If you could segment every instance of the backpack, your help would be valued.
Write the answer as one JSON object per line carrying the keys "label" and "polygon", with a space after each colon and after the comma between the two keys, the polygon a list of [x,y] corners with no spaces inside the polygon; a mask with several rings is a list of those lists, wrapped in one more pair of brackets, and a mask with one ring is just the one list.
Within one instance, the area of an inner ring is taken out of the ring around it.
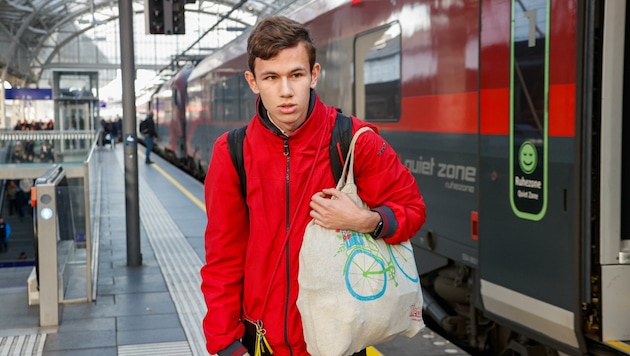
{"label": "backpack", "polygon": [[149,124],[148,119],[145,119],[141,121],[139,127],[141,133],[145,135],[149,133]]}
{"label": "backpack", "polygon": [[[343,171],[344,161],[347,155],[352,137],[352,120],[350,117],[343,115],[339,109],[337,109],[337,114],[329,147],[329,151],[331,162],[331,167],[333,176],[336,182],[340,179]],[[228,147],[232,161],[238,173],[241,186],[242,197],[246,197],[246,173],[244,167],[243,144],[246,134],[247,124],[246,126],[231,130],[228,134],[227,139]]]}

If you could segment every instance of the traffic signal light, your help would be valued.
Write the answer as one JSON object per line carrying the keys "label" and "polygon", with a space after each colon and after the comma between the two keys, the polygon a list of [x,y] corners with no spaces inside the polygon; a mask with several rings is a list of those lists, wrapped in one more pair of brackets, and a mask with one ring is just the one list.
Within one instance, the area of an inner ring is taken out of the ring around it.
{"label": "traffic signal light", "polygon": [[145,0],[145,17],[146,33],[153,34],[164,34],[164,0]]}
{"label": "traffic signal light", "polygon": [[[171,8],[171,31],[169,32],[166,26],[166,34],[185,34],[185,17],[184,8],[185,0],[165,0],[165,4],[171,2],[172,7]],[[168,6],[165,14],[166,19],[165,22],[168,27]]]}
{"label": "traffic signal light", "polygon": [[145,12],[146,32],[150,34],[185,34],[185,10],[184,5],[192,0],[145,0]]}

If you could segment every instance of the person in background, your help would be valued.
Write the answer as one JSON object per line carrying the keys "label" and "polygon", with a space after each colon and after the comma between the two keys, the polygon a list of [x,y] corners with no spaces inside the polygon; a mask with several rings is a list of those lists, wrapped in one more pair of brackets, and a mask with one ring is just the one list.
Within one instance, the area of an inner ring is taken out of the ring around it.
{"label": "person in background", "polygon": [[8,222],[5,221],[4,218],[0,217],[0,252],[7,252],[8,250],[8,240],[11,234],[11,228]]}
{"label": "person in background", "polygon": [[23,212],[20,205],[19,206],[20,200],[20,196],[19,198],[20,190],[17,182],[12,180],[8,182],[6,190],[6,196],[8,201],[9,209],[9,214],[10,216],[16,213],[21,216],[23,215]]}
{"label": "person in background", "polygon": [[31,191],[34,185],[34,180],[30,178],[22,178],[19,182],[19,186],[24,194],[24,198],[23,209],[27,209],[25,213],[30,213],[28,214],[32,215],[32,207],[30,203],[31,197]]}
{"label": "person in background", "polygon": [[149,112],[146,118],[141,125],[140,129],[142,134],[144,135],[144,139],[146,148],[145,153],[145,163],[150,164],[154,163],[150,158],[150,153],[151,155],[154,139],[158,138],[154,120],[153,119],[153,112]]}
{"label": "person in background", "polygon": [[114,121],[107,120],[106,123],[106,131],[109,136],[110,144],[111,149],[115,149],[115,147],[118,135],[118,131],[117,129],[116,122]]}
{"label": "person in background", "polygon": [[248,124],[243,145],[243,156],[246,175],[246,201],[241,192],[240,180],[228,150],[227,133],[219,137],[214,145],[210,164],[204,185],[207,219],[205,234],[206,260],[200,272],[202,279],[201,287],[208,310],[203,326],[208,352],[219,356],[254,355],[256,344],[268,343],[263,356],[273,352],[273,356],[307,356],[300,314],[297,306],[299,253],[305,229],[310,220],[324,228],[357,231],[393,244],[405,241],[414,236],[425,222],[425,205],[414,177],[400,161],[395,151],[379,134],[376,127],[357,118],[352,119],[353,133],[363,126],[369,126],[375,131],[362,134],[357,141],[354,168],[359,195],[371,209],[358,206],[348,196],[334,188],[336,184],[331,168],[329,146],[337,110],[321,102],[315,90],[321,67],[316,61],[316,50],[309,30],[297,22],[282,16],[273,16],[262,20],[251,33],[247,45],[249,70],[244,74],[251,90],[258,95],[256,113]]}
{"label": "person in background", "polygon": [[122,130],[123,132],[122,123],[122,118],[118,115],[116,115],[114,122],[114,129],[117,134],[116,137],[117,142],[122,142]]}

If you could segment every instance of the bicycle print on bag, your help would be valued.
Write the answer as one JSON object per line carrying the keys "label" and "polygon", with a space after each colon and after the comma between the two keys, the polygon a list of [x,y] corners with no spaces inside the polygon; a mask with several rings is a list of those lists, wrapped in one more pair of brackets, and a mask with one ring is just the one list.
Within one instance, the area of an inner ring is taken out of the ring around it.
{"label": "bicycle print on bag", "polygon": [[416,284],[419,280],[412,249],[408,242],[395,245],[386,244],[387,251],[382,251],[383,247],[378,245],[371,236],[353,231],[337,230],[337,237],[343,241],[334,257],[343,252],[348,256],[344,269],[345,284],[350,294],[357,299],[363,301],[375,300],[383,296],[386,292],[388,279],[392,281],[397,288],[399,283],[396,279],[396,269],[405,277]]}

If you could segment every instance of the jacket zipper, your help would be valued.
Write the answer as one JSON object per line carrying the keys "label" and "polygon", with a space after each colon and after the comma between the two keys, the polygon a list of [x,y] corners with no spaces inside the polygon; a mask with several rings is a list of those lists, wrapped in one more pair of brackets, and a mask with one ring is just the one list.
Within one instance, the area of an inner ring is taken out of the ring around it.
{"label": "jacket zipper", "polygon": [[[286,278],[287,284],[285,300],[285,315],[284,332],[285,342],[289,350],[290,355],[293,355],[293,351],[290,342],[288,332],[288,314],[290,295],[290,243],[290,239],[286,239],[285,253],[286,265]],[[284,154],[286,158],[285,189],[286,198],[285,217],[286,219],[285,234],[289,234],[290,224],[290,164],[289,137],[284,136]]]}

